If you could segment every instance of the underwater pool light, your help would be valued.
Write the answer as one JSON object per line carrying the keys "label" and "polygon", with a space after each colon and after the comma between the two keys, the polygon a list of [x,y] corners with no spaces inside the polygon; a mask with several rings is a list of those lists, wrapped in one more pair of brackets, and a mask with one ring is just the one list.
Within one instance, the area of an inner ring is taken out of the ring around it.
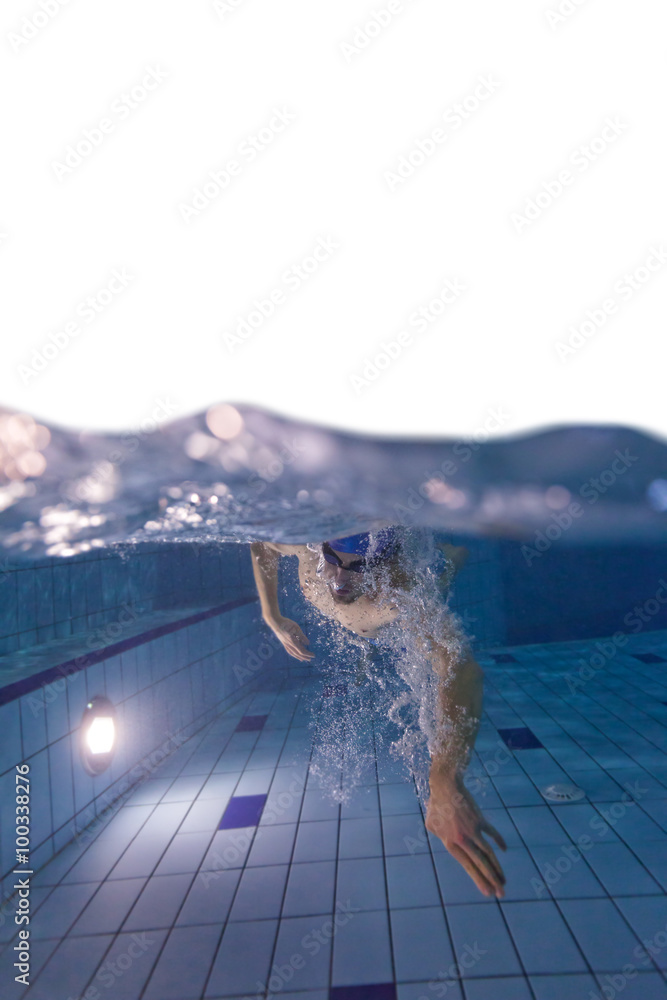
{"label": "underwater pool light", "polygon": [[92,775],[100,774],[110,766],[114,751],[116,739],[116,731],[115,710],[113,705],[105,696],[96,696],[87,703],[82,720],[81,731],[81,754],[85,770]]}

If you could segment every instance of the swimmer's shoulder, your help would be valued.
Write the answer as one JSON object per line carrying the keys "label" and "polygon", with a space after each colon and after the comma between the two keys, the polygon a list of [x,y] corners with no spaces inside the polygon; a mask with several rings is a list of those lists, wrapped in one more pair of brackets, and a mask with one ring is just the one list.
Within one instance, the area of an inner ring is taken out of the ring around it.
{"label": "swimmer's shoulder", "polygon": [[269,549],[283,555],[296,555],[300,560],[308,557],[311,553],[306,544],[292,544],[269,542],[264,542],[263,544]]}

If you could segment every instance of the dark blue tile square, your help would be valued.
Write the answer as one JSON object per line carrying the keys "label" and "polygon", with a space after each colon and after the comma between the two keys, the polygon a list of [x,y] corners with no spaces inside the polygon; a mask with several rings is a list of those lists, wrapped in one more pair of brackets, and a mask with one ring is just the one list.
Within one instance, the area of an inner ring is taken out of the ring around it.
{"label": "dark blue tile square", "polygon": [[267,715],[248,715],[241,718],[236,728],[235,732],[254,731],[262,730],[268,717]]}
{"label": "dark blue tile square", "polygon": [[236,796],[232,797],[224,813],[219,826],[219,830],[246,827],[257,826],[259,822],[267,797],[266,793],[261,795]]}
{"label": "dark blue tile square", "polygon": [[394,983],[381,983],[364,985],[331,987],[329,993],[330,1000],[396,1000],[397,996],[396,987]]}
{"label": "dark blue tile square", "polygon": [[667,662],[666,659],[653,653],[646,653],[642,654],[631,654],[634,658],[646,664],[663,663]]}
{"label": "dark blue tile square", "polygon": [[509,749],[519,749],[542,748],[543,745],[531,730],[526,727],[517,727],[515,728],[499,729],[498,733],[506,744]]}
{"label": "dark blue tile square", "polygon": [[512,655],[507,653],[503,653],[499,654],[491,654],[493,660],[497,663],[518,663],[517,659]]}

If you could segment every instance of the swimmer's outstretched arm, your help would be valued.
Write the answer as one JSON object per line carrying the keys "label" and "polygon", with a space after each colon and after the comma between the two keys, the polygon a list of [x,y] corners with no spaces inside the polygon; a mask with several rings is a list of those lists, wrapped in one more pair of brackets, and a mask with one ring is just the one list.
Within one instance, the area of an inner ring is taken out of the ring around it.
{"label": "swimmer's outstretched arm", "polygon": [[272,543],[256,542],[250,545],[253,573],[257,588],[264,621],[272,630],[289,654],[295,658],[303,661],[312,659],[314,654],[307,649],[308,639],[297,623],[283,616],[280,611],[278,597],[278,565],[281,554],[296,554],[301,546],[276,546]]}
{"label": "swimmer's outstretched arm", "polygon": [[440,838],[447,849],[462,866],[485,895],[504,896],[505,875],[494,851],[482,834],[487,834],[505,851],[506,846],[502,836],[483,816],[463,780],[478,731],[482,712],[483,672],[472,656],[452,670],[445,647],[437,646],[428,656],[440,678],[439,698],[443,719],[449,730],[446,739],[432,755],[429,781],[431,793],[427,809],[426,828]]}

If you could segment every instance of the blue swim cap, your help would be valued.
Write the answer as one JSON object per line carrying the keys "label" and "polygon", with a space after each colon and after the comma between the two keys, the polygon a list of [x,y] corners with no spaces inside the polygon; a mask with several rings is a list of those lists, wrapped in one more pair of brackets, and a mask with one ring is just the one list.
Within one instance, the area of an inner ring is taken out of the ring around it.
{"label": "blue swim cap", "polygon": [[[328,540],[328,544],[336,551],[361,555],[366,555],[368,551],[370,542],[370,535],[367,531],[346,537]],[[392,526],[378,530],[376,538],[376,543],[372,555],[376,557],[391,549],[396,539],[395,530]]]}
{"label": "blue swim cap", "polygon": [[363,555],[367,552],[369,544],[369,534],[367,532],[340,538],[328,540],[328,543],[334,550],[342,552]]}

